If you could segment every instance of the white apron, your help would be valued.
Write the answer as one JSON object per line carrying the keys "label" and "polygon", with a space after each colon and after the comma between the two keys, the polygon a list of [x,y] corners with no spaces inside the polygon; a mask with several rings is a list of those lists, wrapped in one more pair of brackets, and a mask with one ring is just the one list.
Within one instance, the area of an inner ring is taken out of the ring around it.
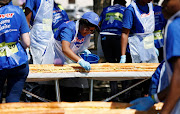
{"label": "white apron", "polygon": [[[41,0],[41,3],[39,7],[38,11],[34,20],[34,21],[30,34],[31,43],[31,47],[30,48],[33,59],[33,64],[47,64],[50,62],[46,60],[48,59],[51,59],[52,62],[54,57],[53,56],[53,48],[48,46],[52,46],[53,36],[52,28],[53,8],[54,4],[54,0]],[[48,58],[46,58],[47,56],[48,54]]]}
{"label": "white apron", "polygon": [[143,14],[141,15],[139,10],[135,2],[133,1],[132,0],[131,4],[133,7],[135,11],[135,13],[137,17],[141,23],[143,27],[144,31],[144,33],[138,33],[132,34],[134,35],[128,38],[128,40],[133,64],[134,63],[158,63],[158,58],[155,51],[154,40],[154,35],[153,33],[155,26],[154,14],[152,2],[150,3],[148,3],[149,9],[149,14]]}
{"label": "white apron", "polygon": [[[169,78],[169,83],[170,83],[172,76],[173,73],[168,62],[166,58],[166,47],[167,33],[168,28],[169,24],[173,21],[175,17],[180,17],[180,11],[175,14],[168,20],[165,30],[164,45],[164,58],[167,69],[168,77],[169,77],[168,80]],[[176,104],[174,108],[171,113],[172,114],[179,114],[180,112],[180,98],[179,100]]]}
{"label": "white apron", "polygon": [[[55,39],[55,44],[54,48],[55,54],[55,59],[54,64],[65,64],[74,63],[74,61],[73,61],[64,55],[62,51],[62,45],[60,41],[56,40]],[[89,88],[87,79],[83,78],[67,78],[69,79],[64,79],[60,80],[60,85],[66,87],[72,87],[85,88]],[[82,43],[78,48],[75,44],[77,40],[77,36],[79,27],[79,21],[80,20],[76,21],[76,32],[74,38],[71,42],[71,43],[70,47],[75,54],[81,53],[83,51],[88,48],[90,41],[90,35],[85,36],[85,39],[83,43]]]}

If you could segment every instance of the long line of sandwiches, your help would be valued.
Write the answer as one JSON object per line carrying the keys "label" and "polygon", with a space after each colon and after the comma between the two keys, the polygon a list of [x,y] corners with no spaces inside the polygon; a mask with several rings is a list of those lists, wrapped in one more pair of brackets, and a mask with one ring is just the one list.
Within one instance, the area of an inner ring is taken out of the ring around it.
{"label": "long line of sandwiches", "polygon": [[61,65],[45,64],[44,65],[30,64],[30,72],[33,73],[56,73],[73,72],[117,72],[126,71],[124,72],[135,71],[141,72],[148,71],[155,71],[159,63],[122,63],[105,63],[91,64],[91,70],[89,71],[87,71],[78,64],[74,63],[75,64]]}
{"label": "long line of sandwiches", "polygon": [[155,106],[145,112],[133,110],[134,109],[126,110],[127,107],[131,106],[130,104],[126,103],[107,102],[96,101],[90,102],[86,101],[88,102],[56,102],[42,103],[38,102],[24,103],[8,103],[0,104],[0,113],[5,114],[90,114],[94,113],[99,114],[157,114],[162,109],[163,103],[159,103],[154,105]]}

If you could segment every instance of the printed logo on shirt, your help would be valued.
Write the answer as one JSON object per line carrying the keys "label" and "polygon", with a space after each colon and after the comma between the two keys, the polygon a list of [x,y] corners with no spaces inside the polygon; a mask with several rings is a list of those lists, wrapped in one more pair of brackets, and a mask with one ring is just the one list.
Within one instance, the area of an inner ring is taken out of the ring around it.
{"label": "printed logo on shirt", "polygon": [[66,24],[70,22],[71,21],[67,21],[65,22]]}
{"label": "printed logo on shirt", "polygon": [[118,12],[110,12],[112,13],[107,13],[106,16],[106,20],[105,18],[106,21],[110,19],[112,16],[114,19],[115,20],[122,21],[123,16],[124,15]]}
{"label": "printed logo on shirt", "polygon": [[[7,19],[0,21],[0,31],[7,29],[9,29],[11,27],[10,23],[10,19]],[[5,33],[6,32],[2,32],[1,34],[0,32],[0,35]]]}
{"label": "printed logo on shirt", "polygon": [[14,14],[15,13],[8,13],[6,14],[0,14],[0,18],[3,18],[1,19],[6,18],[12,18]]}
{"label": "printed logo on shirt", "polygon": [[160,11],[159,12],[155,12],[155,15],[159,15],[163,12]]}
{"label": "printed logo on shirt", "polygon": [[79,48],[83,43],[85,39],[86,38],[78,39],[78,37],[77,37],[74,39],[75,41],[76,48],[77,46]]}
{"label": "printed logo on shirt", "polygon": [[147,17],[151,14],[150,11],[147,15],[146,13],[141,14],[142,19],[143,17]]}

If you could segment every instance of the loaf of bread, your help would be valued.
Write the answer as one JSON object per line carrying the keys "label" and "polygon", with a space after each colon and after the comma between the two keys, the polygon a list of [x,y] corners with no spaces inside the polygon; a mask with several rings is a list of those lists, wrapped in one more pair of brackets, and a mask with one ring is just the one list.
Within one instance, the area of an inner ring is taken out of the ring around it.
{"label": "loaf of bread", "polygon": [[78,64],[59,65],[48,64],[42,65],[32,64],[28,65],[30,66],[30,72],[33,73],[56,73],[73,72],[121,72],[136,71],[140,72],[149,71],[155,71],[159,63],[100,63],[96,64],[91,64],[91,70],[89,71],[87,71]]}
{"label": "loaf of bread", "polygon": [[52,102],[46,103],[42,102],[26,103],[8,103],[0,104],[0,113],[3,114],[65,114],[94,114],[92,113],[101,114],[155,114],[155,113],[157,114],[161,109],[163,105],[163,103],[159,103],[154,105],[155,106],[145,112],[139,111],[137,111],[133,109],[126,110],[127,107],[131,106],[130,104],[126,103],[105,102],[95,101],[91,102],[87,101],[88,102]]}

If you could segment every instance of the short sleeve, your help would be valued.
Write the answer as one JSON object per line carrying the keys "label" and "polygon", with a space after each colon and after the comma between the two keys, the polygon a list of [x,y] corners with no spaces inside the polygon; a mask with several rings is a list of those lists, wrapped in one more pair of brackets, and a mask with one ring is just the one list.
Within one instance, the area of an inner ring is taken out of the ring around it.
{"label": "short sleeve", "polygon": [[169,25],[168,30],[167,36],[166,47],[166,54],[167,60],[168,60],[174,57],[180,57],[180,50],[179,52],[180,48],[180,44],[179,46],[180,42],[180,31],[179,33],[180,27],[180,18],[179,18],[177,19],[176,19]]}
{"label": "short sleeve", "polygon": [[61,41],[64,40],[70,42],[72,41],[73,37],[73,33],[70,29],[66,28],[65,29],[61,31],[60,35]]}
{"label": "short sleeve", "polygon": [[123,25],[122,25],[124,28],[131,29],[133,24],[133,14],[131,10],[127,9],[126,9],[124,13],[123,20]]}
{"label": "short sleeve", "polygon": [[33,9],[35,6],[34,2],[35,4],[34,0],[26,0],[26,4],[25,7],[29,8],[32,12],[33,10]]}

